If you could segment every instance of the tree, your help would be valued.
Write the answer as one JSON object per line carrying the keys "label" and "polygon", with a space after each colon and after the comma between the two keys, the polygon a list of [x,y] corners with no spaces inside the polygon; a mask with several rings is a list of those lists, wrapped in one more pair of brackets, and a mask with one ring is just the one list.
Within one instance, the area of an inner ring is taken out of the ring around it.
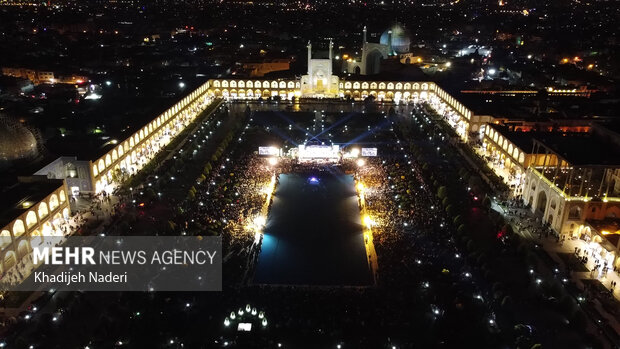
{"label": "tree", "polygon": [[504,296],[501,302],[501,305],[504,310],[511,311],[513,307],[514,303],[512,297],[508,295]]}
{"label": "tree", "polygon": [[457,229],[457,233],[461,235],[465,235],[467,232],[467,226],[465,224],[461,224]]}
{"label": "tree", "polygon": [[486,195],[482,202],[483,206],[488,209],[489,208],[490,208],[492,203],[490,198],[487,196]]}
{"label": "tree", "polygon": [[502,227],[502,231],[503,231],[509,236],[514,234],[514,231],[512,225],[508,224],[506,224]]}
{"label": "tree", "polygon": [[453,222],[455,226],[459,227],[463,222],[464,221],[462,216],[461,215],[458,215],[454,218]]}
{"label": "tree", "polygon": [[446,213],[450,216],[452,216],[454,214],[454,210],[455,210],[453,205],[452,204],[448,204],[445,209]]}
{"label": "tree", "polygon": [[448,194],[448,190],[447,187],[443,186],[440,186],[438,189],[438,191],[437,196],[441,199],[442,199],[446,198]]}

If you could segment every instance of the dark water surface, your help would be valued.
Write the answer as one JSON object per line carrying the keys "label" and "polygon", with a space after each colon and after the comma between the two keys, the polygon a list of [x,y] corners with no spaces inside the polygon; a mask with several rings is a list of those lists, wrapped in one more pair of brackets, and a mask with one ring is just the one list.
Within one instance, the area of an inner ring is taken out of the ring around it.
{"label": "dark water surface", "polygon": [[351,286],[368,285],[372,283],[365,252],[362,228],[353,177],[340,173],[318,172],[283,174],[279,176],[279,182],[266,226],[261,253],[260,252],[254,283],[269,284],[314,285],[347,285]]}

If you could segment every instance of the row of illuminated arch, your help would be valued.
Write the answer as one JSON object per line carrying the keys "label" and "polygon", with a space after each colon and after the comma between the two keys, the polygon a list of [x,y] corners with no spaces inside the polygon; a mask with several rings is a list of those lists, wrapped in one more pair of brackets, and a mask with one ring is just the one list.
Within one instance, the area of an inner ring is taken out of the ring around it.
{"label": "row of illuminated arch", "polygon": [[298,94],[299,90],[276,90],[266,89],[261,91],[260,89],[253,90],[251,89],[230,89],[224,88],[220,90],[218,87],[214,89],[210,90],[215,96],[236,96],[259,97],[266,97],[278,95],[283,95],[285,96],[291,94],[293,95]]}
{"label": "row of illuminated arch", "polygon": [[[210,91],[216,96],[233,97],[266,97],[278,95],[282,96],[293,95],[297,95],[298,91],[284,90],[272,90],[266,89],[262,91],[258,89],[254,90],[248,89],[222,89],[216,88]],[[390,99],[397,98],[402,98],[406,99],[410,98],[427,98],[427,92],[424,91],[419,93],[415,92],[412,93],[408,91],[403,92],[399,91],[393,92],[395,91],[355,91],[347,90],[342,94],[346,97],[351,96],[355,98],[368,96],[383,97]]]}
{"label": "row of illuminated arch", "polygon": [[456,99],[448,93],[442,89],[435,85],[435,90],[437,94],[443,101],[449,105],[456,111],[461,115],[470,120],[472,115],[472,112]]}
{"label": "row of illuminated arch", "polygon": [[398,82],[367,82],[365,81],[361,82],[357,81],[353,82],[348,81],[344,82],[340,82],[339,88],[344,89],[369,89],[376,90],[374,89],[385,90],[433,90],[435,84],[429,83],[414,83],[404,82],[406,83]]}
{"label": "row of illuminated arch", "polygon": [[501,148],[504,152],[524,166],[525,166],[525,155],[523,151],[522,151],[500,133],[491,127],[487,127],[485,131],[487,138],[491,140]]}
{"label": "row of illuminated arch", "polygon": [[113,166],[124,154],[129,152],[150,136],[170,123],[174,121],[173,117],[178,117],[185,108],[199,102],[198,99],[204,95],[209,87],[209,82],[207,82],[150,122],[145,126],[123,141],[116,147],[95,161],[91,167],[94,178],[102,175],[107,170],[111,170]]}
{"label": "row of illuminated arch", "polygon": [[255,81],[247,80],[249,81],[237,80],[212,80],[210,85],[214,88],[258,88],[281,89],[298,89],[302,87],[299,81],[259,81]]}
{"label": "row of illuminated arch", "polygon": [[385,97],[389,99],[400,98],[408,99],[409,98],[421,98],[426,99],[429,95],[429,93],[425,91],[419,92],[421,93],[407,91],[403,92],[399,91],[393,92],[395,91],[372,91],[362,90],[361,92],[356,90],[353,91],[349,90],[344,91],[344,96],[351,96],[355,98],[359,97],[374,96],[376,97],[379,96]]}
{"label": "row of illuminated arch", "polygon": [[[210,86],[214,88],[248,88],[279,89],[298,89],[301,87],[300,82],[291,80],[287,81],[268,81],[266,80],[262,81],[258,80],[254,81],[249,80],[245,81],[241,80],[212,80]],[[389,82],[371,82],[347,81],[345,82],[340,82],[339,87],[342,89],[358,89],[401,90],[434,90],[435,85],[431,83]]]}
{"label": "row of illuminated arch", "polygon": [[[51,227],[50,220],[63,217],[68,219],[69,213],[68,203],[65,190],[61,189],[53,193],[39,202],[33,205],[25,212],[9,224],[4,227],[0,233],[0,250],[3,250],[13,242],[29,232],[31,237],[37,236],[50,235],[53,233],[44,230]],[[60,208],[63,208],[61,216],[60,212]]]}

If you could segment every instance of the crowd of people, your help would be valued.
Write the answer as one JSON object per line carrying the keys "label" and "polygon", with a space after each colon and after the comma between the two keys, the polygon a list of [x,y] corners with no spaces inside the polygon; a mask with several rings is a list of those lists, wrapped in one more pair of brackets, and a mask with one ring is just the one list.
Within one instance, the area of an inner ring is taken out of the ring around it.
{"label": "crowd of people", "polygon": [[[299,342],[310,338],[314,344],[324,340],[324,347],[333,346],[341,341],[356,347],[396,347],[430,346],[449,339],[454,347],[463,340],[469,344],[478,341],[478,321],[458,326],[457,334],[452,333],[462,314],[475,311],[475,318],[486,316],[487,308],[463,307],[468,301],[462,294],[482,293],[471,279],[463,278],[469,271],[452,238],[445,212],[441,208],[418,163],[413,160],[405,140],[398,140],[395,132],[383,132],[373,140],[382,145],[378,158],[367,158],[363,167],[355,163],[343,164],[344,170],[353,172],[357,181],[363,183],[366,212],[371,217],[373,240],[378,258],[377,285],[369,287],[316,287],[251,285],[251,274],[263,241],[255,234],[265,218],[273,191],[272,181],[277,182],[278,174],[295,170],[293,162],[280,160],[277,164],[255,154],[252,140],[231,143],[219,159],[211,162],[212,169],[201,184],[194,184],[195,195],[178,204],[180,209],[172,219],[177,233],[222,236],[224,258],[224,291],[213,297],[202,297],[190,307],[204,311],[181,316],[177,313],[188,310],[186,306],[163,314],[142,314],[154,328],[170,328],[169,322],[161,320],[175,316],[178,321],[173,327],[183,331],[183,324],[199,323],[211,331],[211,337],[238,339],[235,329],[226,332],[222,327],[224,316],[241,305],[248,303],[255,304],[267,314],[270,324],[267,330],[252,332],[254,347],[277,340]],[[154,294],[149,298],[139,295],[127,295],[133,300],[127,304],[149,304],[144,309],[169,309],[172,302],[167,295]],[[126,328],[118,328],[115,333],[127,333]],[[183,338],[189,342],[193,334],[189,333]],[[125,309],[135,315],[133,305]],[[255,137],[261,138],[262,131],[256,131]],[[366,125],[359,133],[367,133]],[[376,117],[383,123],[384,117]]]}

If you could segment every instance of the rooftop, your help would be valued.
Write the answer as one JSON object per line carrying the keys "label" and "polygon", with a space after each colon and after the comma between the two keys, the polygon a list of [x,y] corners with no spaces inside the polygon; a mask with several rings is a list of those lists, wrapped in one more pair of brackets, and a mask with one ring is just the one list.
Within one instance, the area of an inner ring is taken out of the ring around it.
{"label": "rooftop", "polygon": [[[20,215],[29,209],[33,205],[37,203],[63,185],[63,180],[59,179],[48,179],[44,177],[30,177],[37,180],[30,182],[19,182],[12,186],[4,188],[0,193],[3,199],[0,204],[0,227],[4,227]],[[30,205],[23,206],[27,201]]]}
{"label": "rooftop", "polygon": [[563,158],[572,165],[579,166],[595,166],[599,167],[603,166],[616,167],[620,167],[620,149],[614,144],[606,140],[589,133],[585,134],[581,133],[561,134],[563,133],[547,133],[536,137],[536,140],[543,144]]}

